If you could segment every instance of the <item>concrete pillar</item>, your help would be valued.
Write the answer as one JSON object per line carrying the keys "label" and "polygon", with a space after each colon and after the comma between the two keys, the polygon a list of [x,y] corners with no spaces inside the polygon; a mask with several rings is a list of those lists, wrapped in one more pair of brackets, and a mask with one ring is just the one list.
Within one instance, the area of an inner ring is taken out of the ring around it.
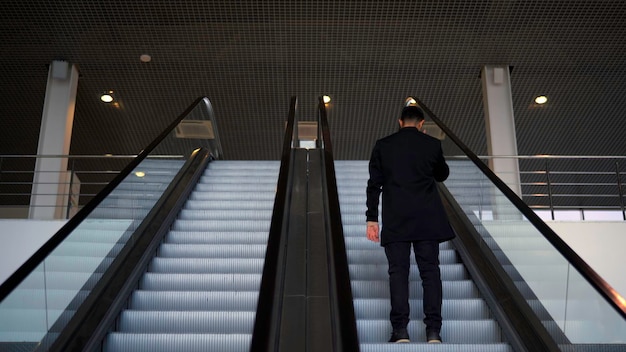
{"label": "concrete pillar", "polygon": [[[49,70],[46,93],[44,103],[37,155],[68,155],[69,153],[79,73],[76,66],[64,61],[52,61]],[[68,175],[67,166],[68,162],[67,158],[51,157],[38,157],[35,166],[29,213],[29,219],[53,219],[66,218],[63,209],[66,209],[69,190],[67,183],[71,176]]]}
{"label": "concrete pillar", "polygon": [[[502,156],[518,156],[512,99],[509,67],[505,65],[500,66],[483,66],[481,73],[485,119],[487,132],[488,154],[493,157]],[[490,168],[516,193],[521,197],[521,190],[519,168],[519,161],[515,158],[504,158],[490,158],[489,163]]]}

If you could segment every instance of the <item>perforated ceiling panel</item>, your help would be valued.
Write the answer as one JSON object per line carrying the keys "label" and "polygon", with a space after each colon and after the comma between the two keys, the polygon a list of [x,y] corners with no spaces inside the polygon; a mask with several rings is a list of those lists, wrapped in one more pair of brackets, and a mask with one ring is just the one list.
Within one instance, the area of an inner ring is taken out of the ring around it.
{"label": "perforated ceiling panel", "polygon": [[[328,112],[337,159],[367,159],[374,141],[396,129],[396,119],[407,95],[417,96],[480,155],[486,152],[479,68],[487,63],[512,65],[513,98],[520,154],[626,154],[626,118],[626,1],[445,0],[417,1],[231,1],[155,1],[121,0],[97,1],[18,1],[3,1],[0,6],[0,154],[35,154],[49,62],[60,58],[79,65],[80,73],[71,154],[136,154],[195,99],[206,95],[214,105],[226,159],[278,159],[290,95],[298,95],[303,119],[313,119],[317,96],[328,93],[333,99]],[[99,102],[100,92],[113,89],[122,103],[119,109]],[[541,108],[531,102],[538,94],[546,94],[551,101]],[[153,61],[143,64],[138,58],[149,53]]]}

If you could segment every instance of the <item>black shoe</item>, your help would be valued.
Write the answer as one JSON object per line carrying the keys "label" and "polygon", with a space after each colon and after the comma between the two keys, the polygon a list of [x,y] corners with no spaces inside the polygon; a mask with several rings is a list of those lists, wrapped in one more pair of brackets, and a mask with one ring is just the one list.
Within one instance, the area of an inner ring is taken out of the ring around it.
{"label": "black shoe", "polygon": [[390,339],[388,342],[395,343],[409,343],[410,341],[408,333],[406,329],[399,329],[393,331]]}
{"label": "black shoe", "polygon": [[426,335],[427,343],[432,344],[430,343],[435,344],[442,343],[442,340],[440,336],[439,332],[435,331],[427,331]]}

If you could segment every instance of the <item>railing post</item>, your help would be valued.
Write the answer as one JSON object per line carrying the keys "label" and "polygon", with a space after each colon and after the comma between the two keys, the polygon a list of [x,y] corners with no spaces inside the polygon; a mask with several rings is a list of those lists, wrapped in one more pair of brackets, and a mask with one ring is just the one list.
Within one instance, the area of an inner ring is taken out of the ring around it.
{"label": "railing post", "polygon": [[546,159],[545,167],[546,171],[547,184],[548,190],[549,204],[551,215],[552,220],[555,220],[554,208],[552,191],[551,186],[551,182],[549,172],[549,161],[550,160]]}
{"label": "railing post", "polygon": [[626,222],[626,211],[624,201],[624,197],[622,189],[621,176],[619,165],[618,161],[615,162],[617,180],[618,190],[618,194],[620,202],[621,209],[623,217],[623,218]]}
{"label": "railing post", "polygon": [[65,219],[69,219],[70,217],[71,210],[72,206],[72,193],[73,181],[74,177],[75,163],[76,159],[72,159],[70,168],[69,169],[69,183],[67,199],[66,210]]}

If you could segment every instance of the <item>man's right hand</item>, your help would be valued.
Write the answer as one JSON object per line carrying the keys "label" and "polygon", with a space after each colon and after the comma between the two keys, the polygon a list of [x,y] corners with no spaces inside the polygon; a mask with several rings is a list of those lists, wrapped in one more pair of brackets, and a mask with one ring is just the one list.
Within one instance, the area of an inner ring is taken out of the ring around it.
{"label": "man's right hand", "polygon": [[368,221],[367,224],[367,238],[371,241],[375,242],[379,242],[380,241],[379,234],[379,227],[378,222]]}

